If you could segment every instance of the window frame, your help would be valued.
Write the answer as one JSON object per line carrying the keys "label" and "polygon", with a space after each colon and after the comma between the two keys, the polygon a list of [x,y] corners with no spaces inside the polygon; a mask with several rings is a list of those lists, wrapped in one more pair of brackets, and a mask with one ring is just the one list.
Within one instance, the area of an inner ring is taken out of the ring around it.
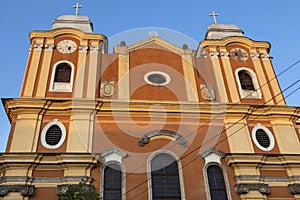
{"label": "window frame", "polygon": [[152,192],[152,174],[151,163],[154,157],[158,156],[160,154],[167,154],[174,158],[175,161],[177,161],[178,173],[180,191],[181,199],[183,200],[187,199],[185,198],[184,181],[184,180],[182,168],[181,162],[177,155],[175,153],[168,151],[164,150],[160,150],[153,153],[148,157],[147,164],[147,170],[148,188],[148,199],[151,200],[153,199]]}
{"label": "window frame", "polygon": [[118,165],[120,167],[121,171],[121,190],[122,200],[126,200],[126,195],[123,194],[126,194],[126,179],[125,168],[122,163],[121,163],[117,161],[108,161],[108,162],[104,164],[101,168],[101,175],[100,194],[103,199],[104,199],[104,187],[105,171],[106,167],[108,167],[110,165]]}
{"label": "window frame", "polygon": [[[244,67],[241,67],[235,70],[235,75],[238,88],[240,95],[241,98],[247,98],[262,99],[262,96],[260,88],[256,74],[252,69]],[[253,87],[254,85],[254,90],[250,90],[244,89],[242,88],[241,81],[239,76],[239,72],[243,70],[247,72],[249,72],[248,73],[252,79]]]}
{"label": "window frame", "polygon": [[[56,62],[53,66],[51,78],[50,85],[50,87],[49,91],[52,92],[72,92],[74,77],[74,72],[75,68],[73,63],[69,61],[65,60],[61,60],[61,61]],[[56,70],[58,65],[62,63],[66,63],[71,67],[70,82],[56,82],[54,81],[55,79]],[[61,89],[55,88],[55,83],[61,83],[61,85],[65,85],[66,87],[66,89]]]}
{"label": "window frame", "polygon": [[[147,72],[144,76],[144,81],[149,84],[155,86],[164,86],[170,83],[171,79],[171,78],[167,73],[160,71],[149,71],[151,72]],[[147,78],[150,76],[155,74],[158,74],[163,76],[166,80],[164,83],[156,83],[152,82]]]}
{"label": "window frame", "polygon": [[[274,136],[270,130],[266,127],[259,124],[254,127],[253,128],[251,133],[252,139],[256,146],[260,149],[264,151],[271,151],[275,146],[275,140]],[[256,137],[256,132],[258,129],[262,129],[267,135],[269,137],[270,143],[269,147],[267,148],[266,148],[262,146],[261,146]]]}
{"label": "window frame", "polygon": [[211,200],[210,188],[209,183],[207,171],[208,167],[215,165],[215,166],[219,167],[222,171],[224,181],[225,185],[226,192],[227,196],[227,200],[232,200],[230,192],[230,186],[228,180],[228,178],[226,170],[222,165],[219,160],[215,160],[217,161],[214,161],[206,163],[205,167],[203,168],[203,172],[205,185],[207,200]]}
{"label": "window frame", "polygon": [[[46,124],[41,133],[41,143],[45,148],[50,149],[56,149],[62,146],[66,138],[66,131],[65,127],[62,123],[57,120],[59,119],[55,119],[47,124]],[[49,128],[54,125],[56,125],[61,129],[61,133],[62,133],[60,141],[55,145],[49,145],[46,140],[46,135]]]}

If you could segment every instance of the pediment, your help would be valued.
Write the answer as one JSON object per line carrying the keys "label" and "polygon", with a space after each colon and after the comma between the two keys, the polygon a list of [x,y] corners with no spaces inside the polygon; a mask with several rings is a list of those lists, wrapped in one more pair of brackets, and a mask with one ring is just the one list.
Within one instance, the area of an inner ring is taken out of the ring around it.
{"label": "pediment", "polygon": [[159,37],[155,36],[151,37],[128,46],[128,52],[144,48],[152,48],[161,49],[169,51],[172,51],[173,53],[180,54],[180,55],[185,53],[187,49],[184,49],[177,46]]}

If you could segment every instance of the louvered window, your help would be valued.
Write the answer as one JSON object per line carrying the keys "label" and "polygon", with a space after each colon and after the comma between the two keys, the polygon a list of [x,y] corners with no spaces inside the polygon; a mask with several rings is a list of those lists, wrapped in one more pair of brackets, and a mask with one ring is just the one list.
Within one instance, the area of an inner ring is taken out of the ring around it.
{"label": "louvered window", "polygon": [[262,129],[258,129],[256,132],[256,138],[258,142],[262,147],[267,148],[270,146],[270,140],[266,132]]}
{"label": "louvered window", "polygon": [[69,83],[71,79],[71,73],[72,69],[70,65],[66,63],[61,63],[57,65],[55,73],[54,82],[60,82]]}
{"label": "louvered window", "polygon": [[212,165],[207,168],[207,172],[209,187],[210,192],[211,200],[228,200],[227,195],[225,183],[222,169],[218,166],[214,165]]}
{"label": "louvered window", "polygon": [[180,185],[179,180],[178,165],[176,160],[171,156],[167,154],[159,154],[152,159],[151,164],[151,168],[152,194],[153,200],[161,200],[176,199],[180,200],[181,198]]}
{"label": "louvered window", "polygon": [[254,85],[252,79],[252,78],[249,73],[245,70],[242,70],[238,72],[238,74],[240,82],[242,89],[249,90],[255,90]]}
{"label": "louvered window", "polygon": [[104,194],[104,200],[121,200],[122,182],[122,174],[120,166],[119,166],[116,164],[110,164],[112,165],[108,165],[104,170],[104,191],[103,196]]}
{"label": "louvered window", "polygon": [[57,145],[60,141],[62,137],[62,132],[59,126],[57,125],[52,125],[47,131],[45,137],[46,143],[49,145]]}

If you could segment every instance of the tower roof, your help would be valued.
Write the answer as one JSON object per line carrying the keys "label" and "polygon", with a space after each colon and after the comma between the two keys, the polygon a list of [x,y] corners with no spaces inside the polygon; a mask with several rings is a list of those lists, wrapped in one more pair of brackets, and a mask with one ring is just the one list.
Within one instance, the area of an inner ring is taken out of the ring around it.
{"label": "tower roof", "polygon": [[240,28],[235,25],[231,24],[211,24],[208,28],[205,37],[205,39],[222,39],[229,36],[244,36],[244,32]]}
{"label": "tower roof", "polygon": [[82,31],[88,33],[93,33],[93,25],[89,18],[87,16],[75,15],[62,15],[53,21],[52,25],[51,30],[61,28],[74,28]]}

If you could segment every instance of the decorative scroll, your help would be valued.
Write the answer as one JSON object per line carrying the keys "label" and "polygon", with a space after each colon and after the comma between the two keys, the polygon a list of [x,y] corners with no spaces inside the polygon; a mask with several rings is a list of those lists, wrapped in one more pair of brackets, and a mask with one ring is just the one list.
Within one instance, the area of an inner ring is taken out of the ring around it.
{"label": "decorative scroll", "polygon": [[200,88],[202,97],[206,100],[213,101],[216,99],[215,93],[212,87],[208,85],[200,84]]}
{"label": "decorative scroll", "polygon": [[300,194],[300,184],[289,184],[288,186],[289,190],[292,194]]}
{"label": "decorative scroll", "polygon": [[239,194],[245,194],[249,192],[250,190],[254,190],[258,191],[262,194],[266,194],[265,195],[270,193],[270,190],[268,184],[252,183],[247,183],[249,184],[243,183],[245,184],[241,183],[243,184],[236,184],[235,187],[235,191]]}
{"label": "decorative scroll", "polygon": [[33,185],[1,185],[0,188],[0,196],[5,196],[10,192],[19,192],[21,195],[26,196],[31,196],[35,193],[34,192],[35,189]]}

